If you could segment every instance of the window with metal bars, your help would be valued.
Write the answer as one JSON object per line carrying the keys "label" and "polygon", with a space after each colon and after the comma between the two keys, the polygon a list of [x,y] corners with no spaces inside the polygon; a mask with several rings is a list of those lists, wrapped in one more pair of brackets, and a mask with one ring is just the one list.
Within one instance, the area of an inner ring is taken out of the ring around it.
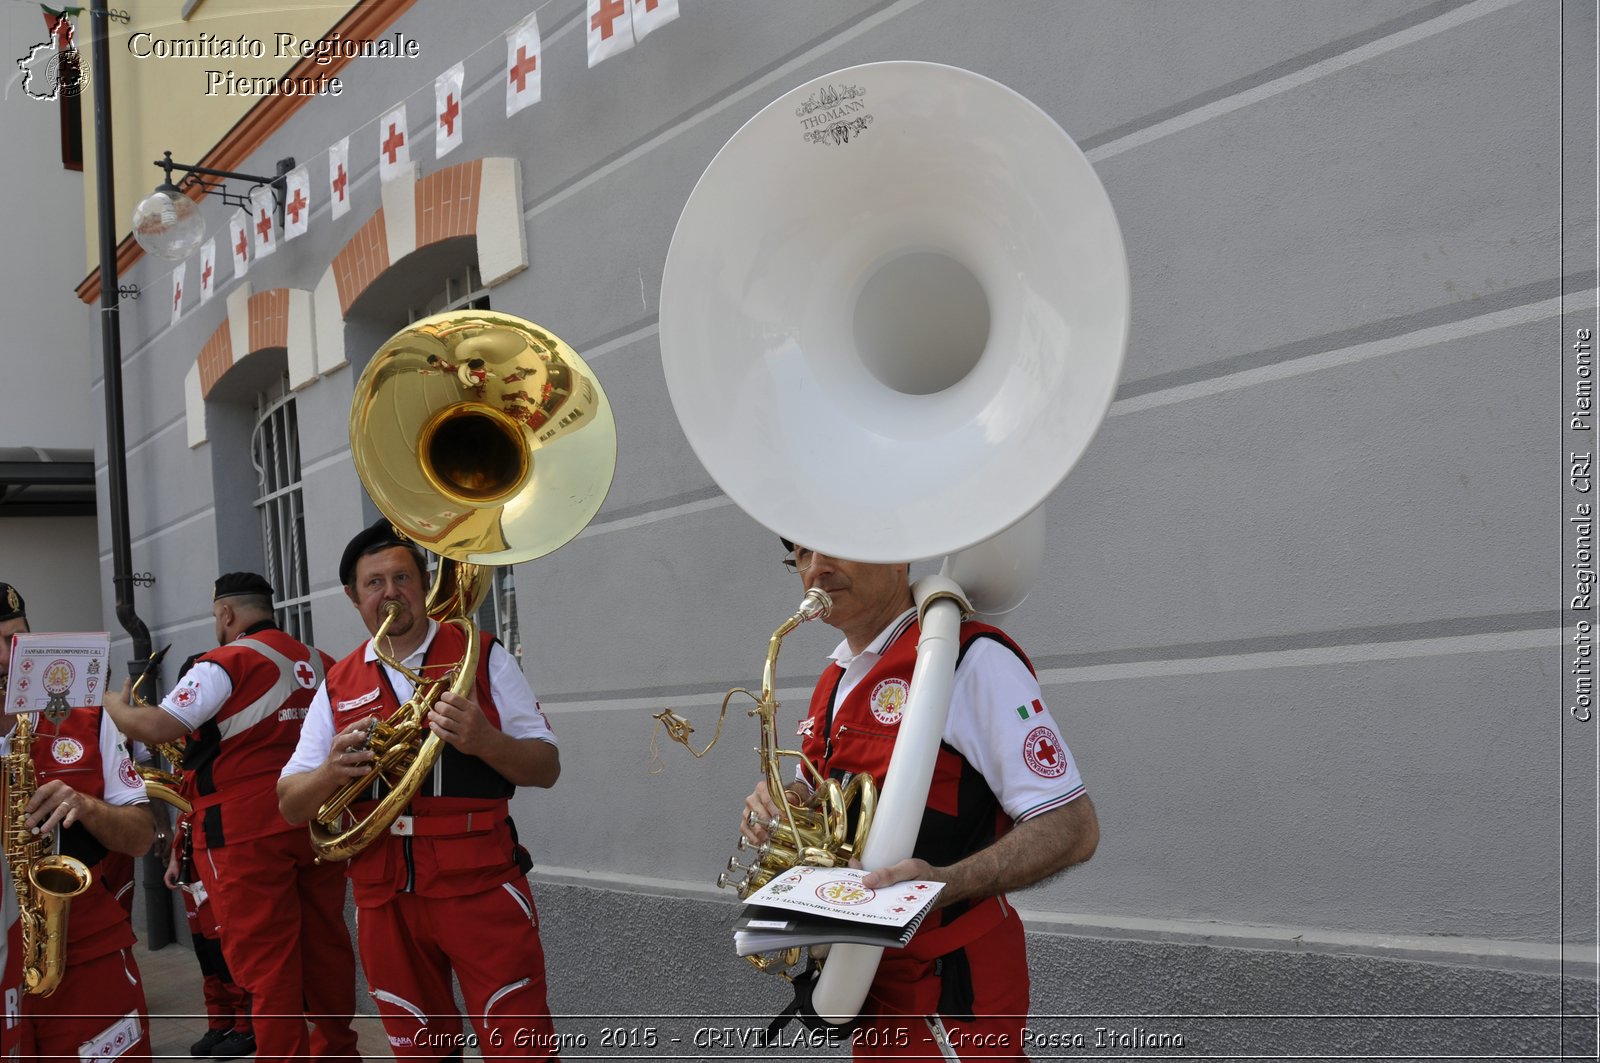
{"label": "window with metal bars", "polygon": [[255,424],[251,440],[251,458],[258,477],[255,507],[260,517],[266,577],[276,590],[275,611],[277,623],[286,633],[307,644],[314,644],[306,547],[305,518],[297,418],[294,398],[285,375],[274,388],[258,394]]}
{"label": "window with metal bars", "polygon": [[[512,655],[520,661],[522,650],[518,620],[515,585],[511,566],[494,568],[490,590],[478,611],[476,621],[480,629],[494,634]],[[476,265],[470,265],[459,274],[446,277],[442,289],[422,306],[409,309],[408,323],[435,314],[464,309],[491,309],[488,290],[484,287]]]}

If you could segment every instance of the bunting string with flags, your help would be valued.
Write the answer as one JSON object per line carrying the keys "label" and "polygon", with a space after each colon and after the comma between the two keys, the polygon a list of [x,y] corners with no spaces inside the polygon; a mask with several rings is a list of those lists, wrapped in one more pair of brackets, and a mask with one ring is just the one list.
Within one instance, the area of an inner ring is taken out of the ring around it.
{"label": "bunting string with flags", "polygon": [[349,188],[350,174],[348,165],[349,151],[349,137],[345,136],[330,146],[328,154],[329,187],[332,219],[338,219],[350,210]]}
{"label": "bunting string with flags", "polygon": [[216,240],[213,236],[200,247],[200,302],[203,306],[211,297],[215,289],[215,270]]}
{"label": "bunting string with flags", "polygon": [[176,325],[180,319],[184,284],[187,267],[187,260],[179,263],[172,275],[172,297],[171,324]]}
{"label": "bunting string with flags", "polygon": [[[536,15],[548,2],[475,49],[434,79],[435,158],[441,158],[464,143],[467,64],[505,42],[505,112],[508,118],[542,100],[543,43]],[[274,253],[278,240],[294,239],[308,232],[313,204],[308,166],[301,166],[287,175],[282,229],[276,223],[276,206],[269,188],[251,192],[251,212],[236,214],[229,219],[229,247],[234,280],[248,275],[251,259]],[[354,188],[349,152],[350,136],[376,123],[380,183],[411,173],[407,102],[422,86],[415,87],[383,115],[366,120],[330,145],[326,158],[330,218],[336,220],[350,212]],[[589,67],[628,49],[654,31],[680,17],[680,0],[586,0],[583,15]],[[214,239],[202,247],[199,301],[204,304],[218,288]],[[74,9],[57,12],[45,7],[49,29],[70,41],[73,27],[63,16],[75,13]],[[175,311],[182,308],[176,292],[183,278],[174,275]]]}
{"label": "bunting string with flags", "polygon": [[250,217],[237,211],[230,219],[230,243],[233,271],[233,278],[238,279],[247,275],[249,268],[249,239],[246,229]]}
{"label": "bunting string with flags", "polygon": [[678,18],[679,13],[677,0],[632,0],[632,27],[635,40],[640,42],[652,31]]}
{"label": "bunting string with flags", "polygon": [[536,12],[515,26],[506,35],[507,55],[506,116],[511,116],[541,99],[540,40]]}
{"label": "bunting string with flags", "polygon": [[277,240],[275,215],[276,211],[276,202],[271,188],[263,187],[252,190],[250,197],[252,207],[251,214],[251,226],[254,233],[254,257],[258,260],[274,253],[276,249]]}
{"label": "bunting string with flags", "polygon": [[283,237],[286,242],[308,232],[311,204],[309,195],[310,181],[308,167],[301,165],[290,171],[285,178],[284,231]]}
{"label": "bunting string with flags", "polygon": [[592,68],[604,60],[631,48],[634,43],[633,18],[633,0],[587,0],[587,15],[588,68]]}
{"label": "bunting string with flags", "polygon": [[441,158],[462,144],[463,138],[462,108],[464,75],[464,62],[458,62],[438,77],[435,82],[436,114],[435,132],[436,158]]}
{"label": "bunting string with flags", "polygon": [[378,158],[380,182],[387,182],[409,171],[410,164],[406,115],[406,106],[403,102],[380,119],[378,130]]}

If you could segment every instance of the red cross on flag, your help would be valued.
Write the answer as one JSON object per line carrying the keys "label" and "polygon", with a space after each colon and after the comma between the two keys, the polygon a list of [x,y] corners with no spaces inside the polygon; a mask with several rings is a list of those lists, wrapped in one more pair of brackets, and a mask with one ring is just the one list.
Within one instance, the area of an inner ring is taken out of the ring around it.
{"label": "red cross on flag", "polygon": [[409,171],[409,151],[405,104],[402,103],[381,118],[378,125],[379,143],[378,158],[380,181],[387,182]]}
{"label": "red cross on flag", "polygon": [[200,248],[200,299],[201,305],[205,304],[215,291],[215,271],[216,241],[214,237],[205,242]]}
{"label": "red cross on flag", "polygon": [[652,31],[678,18],[678,0],[632,0],[632,26],[635,39],[641,41]]}
{"label": "red cross on flag", "polygon": [[233,272],[234,278],[240,278],[248,274],[249,262],[248,250],[249,240],[246,228],[249,218],[241,213],[232,216],[229,227]]}
{"label": "red cross on flag", "polygon": [[462,107],[464,72],[464,64],[459,62],[438,77],[435,84],[436,106],[435,136],[436,158],[440,158],[461,145],[463,137]]}
{"label": "red cross on flag", "polygon": [[184,284],[187,267],[187,261],[180,263],[173,273],[172,278],[172,301],[171,324],[176,325],[180,319]]}
{"label": "red cross on flag", "polygon": [[632,23],[633,0],[587,0],[588,67],[592,68],[598,63],[633,46],[634,38]]}
{"label": "red cross on flag", "polygon": [[507,118],[541,99],[541,46],[536,14],[531,14],[506,34],[507,52],[506,112]]}
{"label": "red cross on flag", "polygon": [[286,174],[284,228],[284,237],[286,241],[304,234],[308,229],[311,206],[309,195],[309,172],[304,164]]}
{"label": "red cross on flag", "polygon": [[348,194],[350,177],[348,164],[349,152],[349,137],[345,136],[329,148],[328,161],[330,192],[331,215],[334,220],[348,212],[350,206]]}
{"label": "red cross on flag", "polygon": [[278,239],[276,231],[276,202],[271,187],[255,188],[250,194],[251,210],[251,226],[254,233],[254,249],[256,260],[268,256],[275,252]]}

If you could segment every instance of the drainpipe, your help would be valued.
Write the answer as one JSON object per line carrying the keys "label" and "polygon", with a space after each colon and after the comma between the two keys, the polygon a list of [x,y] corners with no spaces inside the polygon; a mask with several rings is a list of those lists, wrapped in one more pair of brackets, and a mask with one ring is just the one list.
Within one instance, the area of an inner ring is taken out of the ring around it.
{"label": "drainpipe", "polygon": [[[149,631],[136,612],[131,560],[131,541],[127,497],[116,236],[109,53],[109,21],[106,0],[90,0],[93,35],[91,77],[96,159],[101,325],[106,432],[110,531],[117,619],[133,640],[129,675],[135,679],[142,675],[153,648]],[[166,856],[144,859],[147,945],[154,950],[175,940],[171,897],[161,881]],[[157,689],[159,676],[152,676],[149,686]],[[157,814],[164,818],[166,810],[158,807]]]}

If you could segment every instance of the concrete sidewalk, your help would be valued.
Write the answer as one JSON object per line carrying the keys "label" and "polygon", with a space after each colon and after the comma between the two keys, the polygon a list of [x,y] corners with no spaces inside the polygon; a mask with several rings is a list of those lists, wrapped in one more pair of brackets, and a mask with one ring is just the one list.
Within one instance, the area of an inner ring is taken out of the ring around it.
{"label": "concrete sidewalk", "polygon": [[[152,953],[141,939],[135,947],[135,955],[145,986],[148,1009],[150,1014],[154,1058],[158,1060],[190,1060],[189,1047],[203,1035],[207,1027],[202,990],[202,976],[194,954],[186,945],[174,943]],[[356,1019],[360,1048],[366,1060],[392,1059],[381,1025],[374,1015],[358,1015]]]}

